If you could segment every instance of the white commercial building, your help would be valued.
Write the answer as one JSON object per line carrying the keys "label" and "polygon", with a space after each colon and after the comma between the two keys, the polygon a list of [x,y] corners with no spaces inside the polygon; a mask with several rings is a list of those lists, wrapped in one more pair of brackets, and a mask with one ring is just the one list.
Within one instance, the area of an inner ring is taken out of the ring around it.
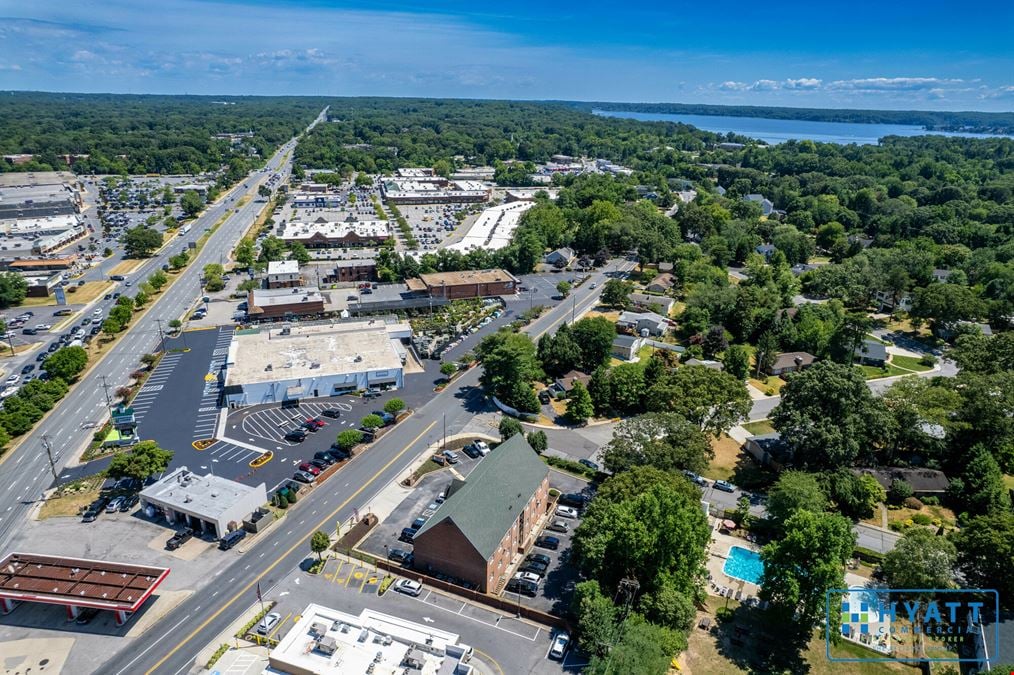
{"label": "white commercial building", "polygon": [[359,616],[311,603],[302,612],[299,619],[269,654],[269,665],[272,670],[293,675],[403,675],[407,673],[422,675],[468,675],[474,671],[469,662],[473,653],[472,647],[459,642],[459,635],[442,630],[431,624],[421,624],[365,608]]}
{"label": "white commercial building", "polygon": [[411,338],[411,327],[406,323],[387,323],[375,320],[313,325],[303,325],[238,332],[230,344],[224,393],[228,404],[233,407],[266,403],[279,403],[307,398],[326,397],[371,388],[401,388],[404,383],[403,367],[408,354],[403,342]]}
{"label": "white commercial building", "polygon": [[327,221],[321,218],[313,222],[293,221],[286,224],[278,233],[278,237],[287,243],[299,242],[308,247],[347,247],[379,245],[393,236],[390,221],[384,220],[356,221]]}
{"label": "white commercial building", "polygon": [[518,201],[495,206],[484,210],[476,221],[461,240],[446,247],[464,253],[475,249],[499,250],[509,245],[512,235],[517,228],[523,214],[536,204],[531,201]]}
{"label": "white commercial building", "polygon": [[400,204],[468,203],[489,201],[492,189],[486,184],[479,181],[448,181],[442,178],[433,180],[420,178],[394,178],[383,182],[381,186],[385,201]]}
{"label": "white commercial building", "polygon": [[299,265],[297,260],[281,260],[268,262],[267,277],[267,285],[269,289],[299,286],[301,283],[301,277],[299,271]]}
{"label": "white commercial building", "polygon": [[220,538],[230,531],[241,528],[245,518],[267,503],[267,495],[264,482],[254,487],[214,475],[199,476],[183,466],[173,471],[156,483],[142,490],[139,496],[141,506],[152,518],[160,511],[171,524],[190,527],[197,533],[205,532]]}
{"label": "white commercial building", "polygon": [[0,222],[0,232],[9,243],[8,250],[28,249],[38,254],[46,254],[59,249],[86,234],[87,230],[77,215],[65,214],[38,218],[22,218]]}
{"label": "white commercial building", "polygon": [[341,195],[315,192],[300,192],[292,195],[290,199],[291,206],[298,208],[337,208],[345,204],[345,200]]}

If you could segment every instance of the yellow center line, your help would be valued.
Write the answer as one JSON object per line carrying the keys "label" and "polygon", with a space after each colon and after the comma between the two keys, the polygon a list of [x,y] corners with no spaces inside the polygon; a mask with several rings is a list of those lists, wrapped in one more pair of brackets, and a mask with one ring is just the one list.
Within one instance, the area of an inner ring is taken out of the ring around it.
{"label": "yellow center line", "polygon": [[302,537],[283,553],[216,611],[198,626],[156,663],[153,667],[146,671],[149,675],[154,672],[160,667],[173,655],[200,633],[223,612],[240,598],[247,593],[285,558],[309,540],[313,532],[333,523],[335,516],[379,477],[384,472],[407,452],[427,433],[437,424],[435,419],[425,428],[397,454],[393,457],[367,481],[329,514],[322,519],[315,528]]}

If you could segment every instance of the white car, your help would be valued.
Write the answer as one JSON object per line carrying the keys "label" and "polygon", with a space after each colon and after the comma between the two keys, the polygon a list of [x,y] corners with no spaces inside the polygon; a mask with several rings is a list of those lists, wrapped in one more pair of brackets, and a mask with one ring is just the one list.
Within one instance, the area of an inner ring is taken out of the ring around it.
{"label": "white car", "polygon": [[490,451],[489,445],[485,441],[477,440],[473,443],[473,447],[477,453],[482,456],[488,455]]}
{"label": "white car", "polygon": [[5,399],[15,394],[19,391],[19,388],[15,386],[7,387],[0,392],[0,400]]}
{"label": "white car", "polygon": [[256,630],[259,635],[267,635],[271,630],[281,619],[280,613],[272,612],[264,617],[258,625]]}
{"label": "white car", "polygon": [[578,518],[579,514],[576,508],[565,506],[560,505],[556,507],[555,513],[559,516],[565,518],[574,519]]}
{"label": "white car", "polygon": [[541,581],[541,577],[533,572],[519,572],[514,575],[514,578],[526,581],[537,584]]}
{"label": "white car", "polygon": [[393,584],[394,590],[413,597],[419,596],[422,590],[422,584],[416,581],[408,579],[400,579]]}
{"label": "white car", "polygon": [[549,653],[549,657],[556,660],[562,660],[569,646],[570,640],[570,635],[566,632],[560,632],[555,636]]}
{"label": "white car", "polygon": [[93,311],[93,316],[100,317],[103,315],[103,310],[100,308],[98,308]]}
{"label": "white car", "polygon": [[51,324],[46,324],[42,323],[44,324],[37,324],[34,328],[38,331],[47,331],[51,328]]}
{"label": "white car", "polygon": [[20,382],[21,376],[15,373],[6,378],[6,385],[11,386],[15,385]]}

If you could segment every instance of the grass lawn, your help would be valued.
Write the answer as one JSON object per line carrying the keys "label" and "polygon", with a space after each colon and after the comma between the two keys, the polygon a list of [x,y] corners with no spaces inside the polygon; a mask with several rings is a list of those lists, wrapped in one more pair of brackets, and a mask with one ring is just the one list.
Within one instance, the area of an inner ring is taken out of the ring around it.
{"label": "grass lawn", "polygon": [[588,312],[585,316],[589,318],[599,317],[603,317],[614,323],[619,319],[620,311],[595,309]]}
{"label": "grass lawn", "polygon": [[42,505],[39,515],[40,519],[55,517],[76,517],[82,508],[94,501],[98,497],[103,480],[103,476],[93,476],[67,484]]}
{"label": "grass lawn", "polygon": [[908,375],[912,373],[892,365],[888,362],[886,368],[882,368],[873,366],[866,365],[856,366],[863,372],[864,378],[868,380],[877,379],[902,375]]}
{"label": "grass lawn", "polygon": [[87,304],[111,291],[114,285],[112,282],[104,281],[87,282],[81,286],[75,286],[76,290],[72,293],[68,293],[68,302],[72,302],[75,304]]}
{"label": "grass lawn", "polygon": [[[764,659],[772,653],[772,646],[778,644],[777,627],[772,627],[766,622],[764,612],[742,607],[735,601],[708,597],[706,611],[700,612],[690,633],[688,650],[680,657],[681,672],[693,675],[730,675],[748,672],[806,672],[810,675],[839,675],[845,673],[863,675],[886,675],[894,673],[916,674],[920,672],[916,667],[899,663],[868,663],[864,662],[832,663],[827,660],[824,633],[817,630],[792,669],[776,667]],[[875,653],[850,643],[834,648],[834,654],[841,657],[870,658]],[[734,623],[718,623],[715,619],[716,611],[727,604],[735,613]],[[696,627],[702,616],[711,616],[713,629],[707,632]],[[736,628],[742,631],[737,636]]]}
{"label": "grass lawn", "polygon": [[25,308],[46,306],[57,305],[55,297],[49,296],[45,297],[27,297],[15,307],[21,308]]}
{"label": "grass lawn", "polygon": [[743,428],[753,435],[760,435],[774,432],[774,428],[768,420],[761,420],[742,424]]}
{"label": "grass lawn", "polygon": [[717,439],[710,441],[716,457],[711,461],[708,469],[704,472],[704,476],[712,479],[727,480],[734,475],[737,464],[741,461],[743,454],[740,444],[734,439],[725,435],[723,435]]}
{"label": "grass lawn", "polygon": [[109,275],[125,275],[133,272],[145,263],[147,259],[130,259],[122,261],[113,267],[108,272]]}
{"label": "grass lawn", "polygon": [[9,343],[5,342],[0,342],[0,358],[9,358],[14,355],[23,353],[34,349],[38,343],[25,344],[21,345],[15,345],[14,349],[15,353],[11,354],[11,349]]}
{"label": "grass lawn", "polygon": [[769,389],[774,391],[771,395],[777,396],[786,383],[782,378],[775,376],[767,376],[764,380],[760,380],[752,378],[749,379],[749,383],[762,392],[767,393]]}
{"label": "grass lawn", "polygon": [[921,509],[897,508],[889,508],[887,512],[888,524],[904,522],[917,514],[921,514],[932,519],[935,526],[938,522],[946,527],[953,528],[955,525],[956,517],[953,511],[943,506],[931,505],[924,505]]}
{"label": "grass lawn", "polygon": [[413,476],[418,479],[427,474],[440,469],[445,468],[430,459],[421,465],[417,470],[413,472]]}
{"label": "grass lawn", "polygon": [[917,357],[901,355],[893,355],[891,359],[890,363],[895,366],[916,372],[924,372],[930,370],[932,366],[927,366],[921,363],[921,359]]}
{"label": "grass lawn", "polygon": [[1003,478],[1006,486],[1010,489],[1014,489],[1014,476],[1005,474]]}

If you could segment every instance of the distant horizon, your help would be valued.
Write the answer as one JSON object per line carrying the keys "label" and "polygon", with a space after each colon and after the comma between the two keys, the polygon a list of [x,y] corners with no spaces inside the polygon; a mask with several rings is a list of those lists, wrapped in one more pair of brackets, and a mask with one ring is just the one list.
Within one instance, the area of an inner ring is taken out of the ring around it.
{"label": "distant horizon", "polygon": [[524,103],[606,105],[687,106],[709,106],[719,108],[750,108],[759,110],[782,109],[795,110],[803,112],[812,110],[834,112],[952,113],[971,113],[989,115],[1001,115],[1014,114],[1014,108],[1007,110],[986,110],[970,108],[956,109],[924,108],[874,108],[864,107],[781,105],[718,103],[704,101],[624,100],[529,98],[505,98],[466,96],[389,95],[379,94],[254,94],[220,93],[157,92],[101,91],[22,89],[0,89],[0,95],[27,94],[102,96],[128,96],[222,98],[292,98],[329,99],[410,99],[488,101],[500,101]]}
{"label": "distant horizon", "polygon": [[718,7],[699,3],[649,1],[619,8],[607,0],[479,2],[449,0],[166,0],[148,8],[130,0],[84,3],[62,0],[34,3],[0,0],[0,89],[70,92],[224,95],[386,96],[526,100],[652,102],[832,109],[1009,112],[1014,106],[1014,3],[988,0],[971,12],[956,12],[947,0],[924,0],[914,12],[910,4],[855,0],[846,8],[801,0],[784,0],[775,7],[735,0]]}

